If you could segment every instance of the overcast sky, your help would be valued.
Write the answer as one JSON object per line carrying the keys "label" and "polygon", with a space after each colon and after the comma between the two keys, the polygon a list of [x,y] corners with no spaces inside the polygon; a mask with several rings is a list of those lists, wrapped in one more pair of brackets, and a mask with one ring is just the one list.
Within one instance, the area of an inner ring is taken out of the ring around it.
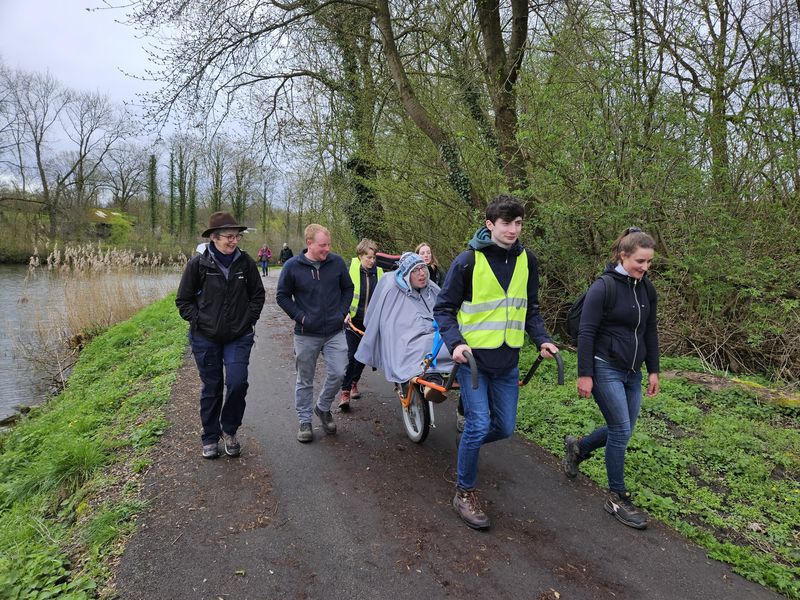
{"label": "overcast sky", "polygon": [[0,0],[0,55],[7,66],[33,71],[48,71],[67,86],[79,90],[104,92],[117,102],[136,101],[135,93],[154,89],[155,84],[138,81],[123,74],[120,69],[142,75],[147,65],[147,57],[143,48],[148,40],[137,39],[135,29],[116,22],[125,18],[125,12],[121,9],[86,11],[87,7],[104,6],[100,0]]}

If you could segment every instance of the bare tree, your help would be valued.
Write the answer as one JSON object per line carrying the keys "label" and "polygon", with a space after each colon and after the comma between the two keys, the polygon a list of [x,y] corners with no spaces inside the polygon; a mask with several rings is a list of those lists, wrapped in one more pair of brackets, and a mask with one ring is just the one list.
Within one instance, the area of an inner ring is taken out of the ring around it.
{"label": "bare tree", "polygon": [[13,98],[18,117],[20,135],[17,139],[17,151],[20,158],[19,171],[26,171],[29,167],[27,160],[28,152],[32,153],[32,168],[38,177],[42,203],[49,218],[49,234],[54,238],[57,232],[59,217],[59,206],[69,172],[60,177],[52,177],[47,168],[47,160],[57,131],[60,126],[60,116],[72,99],[72,95],[60,85],[52,75],[30,74],[17,71],[11,78]]}
{"label": "bare tree", "polygon": [[127,133],[124,117],[107,97],[96,93],[85,92],[73,95],[72,101],[65,106],[62,117],[62,125],[68,140],[72,142],[74,162],[70,170],[76,207],[83,208],[87,205],[87,189],[98,179],[104,159],[113,146]]}
{"label": "bare tree", "polygon": [[127,211],[129,201],[144,191],[146,186],[146,180],[145,173],[147,169],[148,153],[145,148],[128,143],[115,146],[106,156],[103,162],[104,178],[104,186],[111,191],[113,203],[122,211]]}

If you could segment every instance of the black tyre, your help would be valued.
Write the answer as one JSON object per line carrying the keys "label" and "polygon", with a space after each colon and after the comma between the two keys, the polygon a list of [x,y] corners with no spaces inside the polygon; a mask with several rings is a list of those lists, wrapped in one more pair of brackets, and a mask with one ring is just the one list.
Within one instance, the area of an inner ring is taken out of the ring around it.
{"label": "black tyre", "polygon": [[425,440],[429,433],[431,420],[430,415],[429,404],[424,398],[418,385],[414,385],[409,406],[402,409],[403,422],[408,436],[414,443],[421,443]]}

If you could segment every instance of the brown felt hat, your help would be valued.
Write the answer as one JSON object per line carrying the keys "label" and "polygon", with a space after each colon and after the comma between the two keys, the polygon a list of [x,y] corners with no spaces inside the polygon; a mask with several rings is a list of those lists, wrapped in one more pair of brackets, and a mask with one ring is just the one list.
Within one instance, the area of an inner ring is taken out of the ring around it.
{"label": "brown felt hat", "polygon": [[240,231],[245,231],[248,227],[237,224],[233,215],[227,212],[221,211],[210,214],[208,228],[202,233],[202,237],[209,237],[211,233],[217,230],[228,229],[237,229]]}

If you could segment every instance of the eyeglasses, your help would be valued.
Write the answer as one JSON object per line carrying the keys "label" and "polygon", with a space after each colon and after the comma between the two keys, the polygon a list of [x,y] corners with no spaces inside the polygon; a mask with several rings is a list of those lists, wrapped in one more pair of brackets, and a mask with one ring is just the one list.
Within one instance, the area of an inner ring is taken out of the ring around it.
{"label": "eyeglasses", "polygon": [[637,233],[638,232],[642,232],[642,229],[638,227],[634,226],[633,227],[629,227],[627,231],[627,234]]}
{"label": "eyeglasses", "polygon": [[220,234],[219,237],[225,239],[229,242],[236,240],[242,240],[242,236],[241,232],[236,234]]}
{"label": "eyeglasses", "polygon": [[424,265],[419,265],[413,268],[411,271],[412,274],[417,273],[417,274],[422,272],[425,271],[427,272],[427,266],[423,264]]}

